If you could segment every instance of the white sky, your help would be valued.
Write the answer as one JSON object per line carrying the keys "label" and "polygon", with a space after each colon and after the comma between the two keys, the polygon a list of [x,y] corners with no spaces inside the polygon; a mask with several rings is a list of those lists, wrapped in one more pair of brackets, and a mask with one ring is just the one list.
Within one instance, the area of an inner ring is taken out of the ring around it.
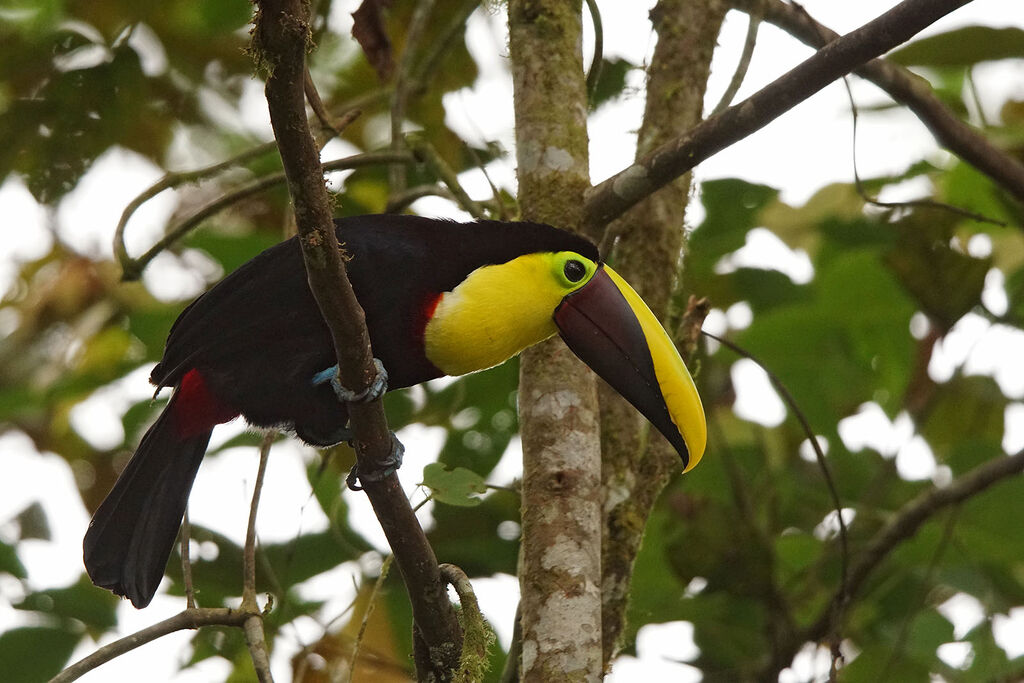
{"label": "white sky", "polygon": [[[71,247],[93,256],[109,256],[112,231],[125,204],[160,176],[160,170],[130,151],[110,149],[52,215],[38,207],[19,180],[9,179],[0,187],[0,214],[8,218],[0,242],[0,292],[8,287],[18,262],[37,258],[50,249],[50,224]],[[826,182],[851,180],[849,111],[844,88],[835,83],[751,137],[716,155],[696,169],[697,178],[738,177],[779,187],[784,200],[798,204]],[[0,480],[0,521],[37,499],[43,504],[55,535],[53,542],[29,541],[19,547],[33,588],[65,586],[81,573],[81,539],[88,521],[70,471],[57,455],[37,455],[26,437],[9,433],[0,438],[5,474]],[[448,95],[449,123],[471,141],[497,140],[514,149],[511,84],[504,70],[507,43],[503,16],[478,12],[471,20],[470,46],[483,71],[474,89]],[[935,355],[930,373],[943,379],[962,366],[968,372],[993,375],[1009,395],[1024,400],[1024,365],[1007,359],[1024,351],[1022,336],[972,315],[960,322]],[[313,454],[295,443],[275,447],[257,526],[262,539],[277,542],[325,525],[323,514],[310,500],[302,466]],[[205,462],[189,504],[193,519],[241,542],[255,461],[251,451],[237,449]],[[863,114],[859,131],[859,167],[862,177],[899,170],[925,154],[943,158],[929,134],[911,114],[899,110],[882,115]],[[846,445],[869,444],[895,458],[902,477],[942,481],[943,473],[905,415],[891,422],[876,404],[867,404],[839,425]],[[609,680],[700,680],[686,663],[698,656],[689,623],[675,622],[641,629],[637,658],[622,657]],[[154,680],[205,681],[224,678],[228,665],[216,659],[177,674],[191,633],[173,635],[118,659],[82,679],[86,681],[136,680],[142,669]],[[590,129],[592,178],[597,182],[631,163],[642,100],[635,96],[605,107],[592,118]],[[71,416],[76,429],[98,447],[121,441],[120,418],[131,399],[150,394],[145,368],[77,408]],[[655,41],[646,18],[649,4],[601,0],[606,54],[644,63]],[[144,283],[161,299],[188,299],[219,275],[197,254],[180,258],[167,255],[151,265]],[[808,56],[810,50],[767,24],[762,24],[752,65],[737,102]],[[800,283],[813,275],[807,255],[791,251],[768,231],[753,231],[746,246],[720,267],[751,265],[778,268]],[[735,410],[740,416],[773,426],[785,418],[785,410],[760,370],[740,360],[732,371],[739,390]],[[1024,27],[1024,2],[977,0],[930,28],[929,34],[972,23]],[[891,0],[863,0],[857,3],[811,0],[803,3],[812,16],[841,33],[855,28],[896,4]],[[518,587],[512,576],[473,581],[483,606],[507,648]],[[975,72],[988,108],[1010,97],[1024,100],[1024,62],[986,65]],[[708,100],[713,107],[732,74],[746,29],[745,15],[729,14],[715,59]],[[136,254],[156,240],[175,205],[174,193],[168,191],[146,205],[129,224],[128,247]],[[423,468],[440,447],[440,431],[414,426],[400,435],[410,452],[400,478],[413,496]],[[322,616],[328,620],[348,604],[355,562],[307,582],[307,595],[332,598]],[[121,633],[129,633],[178,612],[179,599],[158,596],[147,610],[135,611],[126,601],[119,607]],[[321,634],[315,621],[303,618],[279,643],[272,660],[278,680],[286,680],[290,655]],[[1024,608],[995,619],[997,641],[1017,654],[1024,648]],[[236,124],[270,137],[258,84],[253,83]],[[349,494],[355,526],[382,550],[387,546],[363,496]],[[943,607],[961,637],[982,608],[973,598],[961,594]],[[822,673],[823,653],[809,646],[782,678],[788,682],[811,680]],[[18,582],[0,579],[0,631],[26,622],[26,617],[9,606],[19,598]],[[1014,403],[1007,411],[1006,450],[1024,448],[1024,403]],[[739,305],[709,317],[708,328],[717,332],[749,325],[750,311]],[[505,484],[521,471],[517,446],[504,455],[492,481]],[[862,108],[885,100],[879,90],[855,78],[853,90]],[[469,193],[487,197],[489,190],[479,172],[462,176]],[[499,184],[514,185],[514,170],[510,162],[488,169]],[[336,3],[336,29],[348,30],[352,1]],[[461,215],[442,202],[427,200],[416,205],[421,212]],[[953,666],[967,658],[961,643],[945,648],[940,655]],[[986,305],[998,309],[1003,284],[995,281],[986,293]],[[145,58],[148,70],[166,68],[158,49]],[[224,441],[242,427],[220,427],[214,439]],[[86,641],[74,656],[85,656],[96,646]],[[700,222],[699,206],[688,218],[691,225]],[[10,321],[0,320],[0,335],[10,331]],[[642,89],[642,76],[633,74],[631,84]],[[329,158],[342,148],[336,145],[324,152]],[[420,514],[429,524],[430,504]],[[154,42],[142,32],[141,45]],[[589,34],[583,50],[590,55]]]}

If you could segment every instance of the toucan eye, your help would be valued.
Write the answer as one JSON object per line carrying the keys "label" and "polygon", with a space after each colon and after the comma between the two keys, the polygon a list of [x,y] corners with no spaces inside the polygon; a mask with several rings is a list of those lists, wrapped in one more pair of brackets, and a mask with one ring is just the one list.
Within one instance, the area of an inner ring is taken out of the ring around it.
{"label": "toucan eye", "polygon": [[580,281],[586,274],[586,269],[583,263],[577,260],[572,259],[565,262],[563,271],[567,280],[574,283]]}

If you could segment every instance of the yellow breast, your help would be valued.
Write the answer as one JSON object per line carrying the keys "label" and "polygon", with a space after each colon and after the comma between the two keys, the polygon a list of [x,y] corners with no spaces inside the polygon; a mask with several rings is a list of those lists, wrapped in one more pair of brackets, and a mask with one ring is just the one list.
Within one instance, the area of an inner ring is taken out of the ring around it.
{"label": "yellow breast", "polygon": [[425,329],[424,337],[426,357],[439,369],[449,375],[460,375],[488,368],[501,363],[528,347],[551,336],[557,331],[551,315],[566,292],[551,278],[551,257],[543,254],[528,254],[503,264],[485,266],[474,271],[452,291],[444,293]]}

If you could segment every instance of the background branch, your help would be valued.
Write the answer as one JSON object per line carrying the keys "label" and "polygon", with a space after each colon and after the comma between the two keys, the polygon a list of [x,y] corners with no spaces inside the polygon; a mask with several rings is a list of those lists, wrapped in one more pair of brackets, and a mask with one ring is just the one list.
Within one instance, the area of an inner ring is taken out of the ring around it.
{"label": "background branch", "polygon": [[694,167],[717,152],[753,133],[844,74],[853,71],[865,62],[906,41],[921,30],[970,0],[906,0],[891,10],[853,31],[830,42],[808,59],[742,102],[704,121],[685,134],[659,147],[632,165],[594,187],[587,193],[585,209],[586,232],[599,237],[605,225],[641,199]]}
{"label": "background branch", "polygon": [[792,639],[780,650],[766,675],[777,675],[778,671],[789,665],[799,648],[807,641],[816,642],[828,636],[838,626],[834,621],[842,612],[840,607],[844,601],[852,600],[869,575],[902,543],[912,538],[931,517],[947,507],[964,502],[1000,481],[1024,472],[1024,450],[1011,456],[996,458],[976,467],[947,486],[926,491],[902,507],[884,527],[876,533],[861,552],[855,555],[848,574],[846,587],[836,592],[812,625]]}
{"label": "background branch", "polygon": [[[130,258],[123,246],[123,237],[119,238],[118,256],[123,273],[122,278],[125,281],[137,280],[146,266],[160,253],[210,217],[235,204],[254,195],[286,182],[286,174],[282,172],[271,174],[221,195],[201,207],[168,229],[164,236],[142,255],[134,259]],[[389,163],[415,163],[416,159],[408,152],[379,151],[359,154],[327,162],[322,165],[323,172],[345,170]]]}
{"label": "background branch", "polygon": [[273,430],[265,433],[260,449],[260,457],[249,514],[243,557],[243,585],[242,608],[252,615],[245,622],[243,628],[247,645],[259,683],[273,683],[263,626],[263,621],[256,598],[256,518],[270,450],[277,433]]}
{"label": "background branch", "polygon": [[68,683],[75,680],[105,663],[119,656],[166,635],[177,631],[217,625],[224,626],[242,627],[247,619],[254,615],[246,611],[227,608],[196,608],[187,609],[172,617],[106,645],[66,669],[52,679],[49,683]]}
{"label": "background branch", "polygon": [[[886,92],[896,101],[908,107],[926,126],[940,144],[991,178],[1019,201],[1024,202],[1024,164],[997,147],[970,125],[958,118],[934,93],[928,83],[905,68],[882,59],[874,59],[855,68],[852,72],[871,82]],[[816,21],[801,7],[776,0],[732,0],[735,7],[749,13],[756,13],[811,47],[820,48],[839,37],[837,33]]]}
{"label": "background branch", "polygon": [[[269,73],[265,93],[294,205],[299,238],[310,286],[332,335],[343,385],[358,392],[368,386],[375,374],[364,314],[349,283],[334,228],[317,149],[310,132],[304,110],[303,89],[304,57],[309,34],[308,7],[302,0],[263,0],[259,5],[253,40],[254,51]],[[461,646],[461,630],[451,606],[432,550],[401,487],[397,475],[393,473],[380,482],[364,481],[363,486],[392,548],[409,592],[417,636],[427,647],[426,657],[416,657],[421,678],[431,674],[443,679],[456,667]],[[358,462],[364,473],[381,469],[377,464],[390,456],[392,440],[381,401],[348,404]]]}

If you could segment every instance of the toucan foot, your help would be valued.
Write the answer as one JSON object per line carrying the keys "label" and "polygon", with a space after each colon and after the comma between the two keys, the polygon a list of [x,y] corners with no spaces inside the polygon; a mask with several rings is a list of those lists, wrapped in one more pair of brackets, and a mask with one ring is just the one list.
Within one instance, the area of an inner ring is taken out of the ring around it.
{"label": "toucan foot", "polygon": [[394,432],[390,432],[392,442],[390,455],[379,463],[379,467],[369,472],[361,472],[357,464],[353,465],[346,479],[346,485],[350,490],[358,491],[363,489],[362,482],[378,482],[395,473],[402,464],[405,449],[403,444],[398,439]]}
{"label": "toucan foot", "polygon": [[332,366],[315,374],[312,383],[317,386],[329,382],[340,402],[349,403],[367,403],[379,399],[388,389],[388,375],[380,359],[374,358],[373,362],[375,370],[375,376],[366,389],[360,392],[354,392],[344,387],[341,383],[338,365]]}

